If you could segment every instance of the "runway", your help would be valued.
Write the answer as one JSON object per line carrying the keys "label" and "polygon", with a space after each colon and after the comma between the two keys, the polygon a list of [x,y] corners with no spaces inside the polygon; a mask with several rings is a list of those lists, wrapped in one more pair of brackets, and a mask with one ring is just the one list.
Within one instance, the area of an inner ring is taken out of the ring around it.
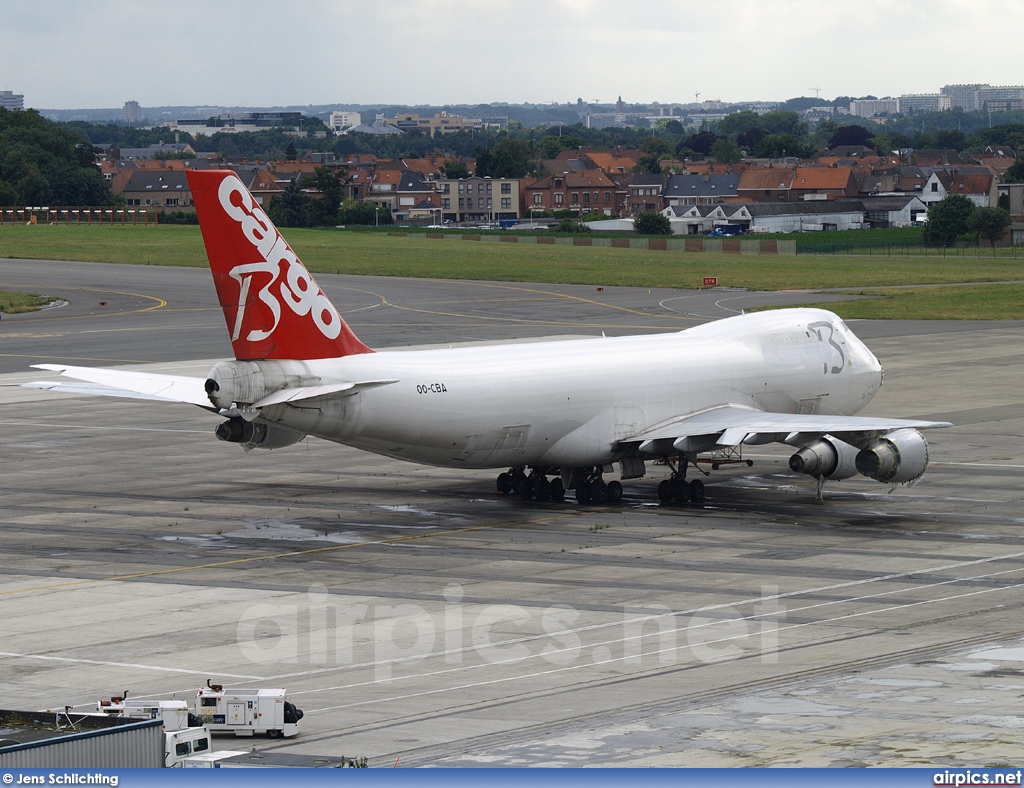
{"label": "runway", "polygon": [[[932,466],[919,486],[894,490],[860,477],[828,485],[825,505],[814,505],[814,483],[789,474],[782,447],[752,447],[753,467],[727,467],[708,478],[705,506],[660,507],[654,489],[666,470],[649,463],[647,478],[627,483],[622,507],[536,504],[494,494],[493,474],[409,466],[313,439],[275,452],[243,452],[213,438],[217,418],[195,407],[52,394],[15,385],[50,376],[28,368],[34,362],[136,366],[198,376],[230,352],[226,329],[206,270],[0,260],[0,289],[22,289],[68,299],[68,306],[0,321],[0,417],[4,438],[0,548],[0,706],[31,709],[89,705],[128,688],[132,697],[188,697],[208,679],[231,686],[283,687],[306,714],[299,737],[283,741],[217,738],[218,747],[369,757],[371,766],[677,766],[971,766],[1013,763],[1019,749],[1019,697],[1024,687],[1024,488],[1023,323],[851,322],[886,367],[885,385],[865,414],[953,421],[955,428],[930,432]],[[808,295],[316,276],[361,340],[379,347],[677,330],[762,303],[800,303]]]}

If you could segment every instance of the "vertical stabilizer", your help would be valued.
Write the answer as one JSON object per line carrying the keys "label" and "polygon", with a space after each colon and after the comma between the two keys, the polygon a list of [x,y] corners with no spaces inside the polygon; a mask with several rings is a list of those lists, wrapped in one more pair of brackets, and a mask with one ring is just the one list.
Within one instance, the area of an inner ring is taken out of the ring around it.
{"label": "vertical stabilizer", "polygon": [[188,171],[188,178],[220,303],[223,309],[235,356],[237,360],[334,358],[372,351],[355,336],[304,266],[236,175],[228,170]]}

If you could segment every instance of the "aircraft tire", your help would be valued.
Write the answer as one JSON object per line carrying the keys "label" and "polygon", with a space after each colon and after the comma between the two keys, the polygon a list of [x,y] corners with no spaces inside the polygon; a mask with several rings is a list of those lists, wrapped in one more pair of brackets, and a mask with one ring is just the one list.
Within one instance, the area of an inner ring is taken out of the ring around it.
{"label": "aircraft tire", "polygon": [[556,478],[550,482],[550,501],[557,503],[563,501],[565,496],[565,488],[560,478]]}
{"label": "aircraft tire", "polygon": [[705,484],[699,479],[694,479],[689,482],[691,497],[691,501],[698,502],[705,500]]}
{"label": "aircraft tire", "polygon": [[601,479],[597,479],[590,485],[590,497],[593,503],[598,504],[602,504],[607,502],[608,494],[607,486]]}
{"label": "aircraft tire", "polygon": [[521,480],[518,486],[517,492],[522,501],[527,501],[533,499],[535,494],[535,489],[534,480],[528,477]]}
{"label": "aircraft tire", "polygon": [[623,490],[621,483],[617,481],[612,481],[607,484],[607,502],[610,504],[617,504],[622,500]]}
{"label": "aircraft tire", "polygon": [[584,482],[580,482],[575,489],[575,496],[579,504],[587,504],[591,502],[590,495],[590,485]]}
{"label": "aircraft tire", "polygon": [[673,484],[673,498],[678,503],[688,503],[691,498],[691,488],[689,483],[684,479],[678,479]]}
{"label": "aircraft tire", "polygon": [[544,477],[539,477],[535,482],[534,486],[536,499],[539,501],[547,501],[551,499],[551,483]]}
{"label": "aircraft tire", "polygon": [[671,502],[673,498],[672,483],[670,480],[666,479],[660,482],[658,486],[658,494],[659,500],[663,503],[667,503]]}
{"label": "aircraft tire", "polygon": [[510,494],[512,491],[512,477],[506,472],[499,474],[496,480],[496,485],[497,491],[503,494]]}

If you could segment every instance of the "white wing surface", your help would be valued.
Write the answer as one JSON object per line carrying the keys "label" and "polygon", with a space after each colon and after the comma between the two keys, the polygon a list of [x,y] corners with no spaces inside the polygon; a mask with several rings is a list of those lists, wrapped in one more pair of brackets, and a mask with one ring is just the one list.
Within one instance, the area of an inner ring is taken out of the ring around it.
{"label": "white wing surface", "polygon": [[26,387],[39,388],[70,394],[86,394],[144,399],[192,404],[211,409],[212,405],[205,391],[205,378],[176,376],[152,373],[50,364],[37,364],[34,368],[57,372],[64,376],[98,385],[93,387],[53,382],[37,382],[25,384]]}
{"label": "white wing surface", "polygon": [[733,405],[728,405],[682,416],[655,426],[620,442],[629,443],[718,435],[716,446],[737,446],[747,437],[753,435],[804,433],[841,436],[846,434],[882,433],[907,428],[919,429],[940,428],[953,426],[948,422],[853,416],[771,413]]}

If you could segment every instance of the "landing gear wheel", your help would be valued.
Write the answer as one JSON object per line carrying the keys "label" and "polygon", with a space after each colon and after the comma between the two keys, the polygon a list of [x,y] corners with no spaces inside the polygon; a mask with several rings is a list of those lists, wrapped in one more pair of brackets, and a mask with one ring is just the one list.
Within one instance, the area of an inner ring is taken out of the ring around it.
{"label": "landing gear wheel", "polygon": [[528,477],[520,480],[517,490],[519,497],[524,501],[530,500],[534,497],[535,489],[534,480]]}
{"label": "landing gear wheel", "polygon": [[691,500],[695,502],[702,502],[705,498],[705,487],[703,482],[699,479],[694,479],[689,482]]}
{"label": "landing gear wheel", "polygon": [[556,478],[550,482],[550,501],[557,503],[563,501],[565,496],[565,488],[560,478]]}
{"label": "landing gear wheel", "polygon": [[601,479],[597,479],[591,483],[590,490],[590,496],[593,503],[598,504],[602,504],[606,502],[608,493],[606,484]]}
{"label": "landing gear wheel", "polygon": [[590,485],[585,482],[580,482],[575,489],[575,497],[579,504],[587,504],[591,502],[590,491]]}
{"label": "landing gear wheel", "polygon": [[617,481],[612,481],[607,484],[607,502],[610,504],[617,504],[622,500],[623,491],[621,483]]}
{"label": "landing gear wheel", "polygon": [[550,500],[551,494],[551,483],[543,476],[536,479],[534,484],[536,500],[541,501],[546,501]]}
{"label": "landing gear wheel", "polygon": [[513,489],[512,484],[512,477],[506,472],[499,474],[496,480],[496,485],[497,491],[503,494],[507,494],[511,493]]}
{"label": "landing gear wheel", "polygon": [[684,479],[678,479],[673,484],[673,498],[678,503],[688,503],[691,498],[691,491],[690,484]]}
{"label": "landing gear wheel", "polygon": [[659,500],[663,503],[669,503],[673,500],[672,480],[666,479],[660,482],[658,486],[658,494]]}

